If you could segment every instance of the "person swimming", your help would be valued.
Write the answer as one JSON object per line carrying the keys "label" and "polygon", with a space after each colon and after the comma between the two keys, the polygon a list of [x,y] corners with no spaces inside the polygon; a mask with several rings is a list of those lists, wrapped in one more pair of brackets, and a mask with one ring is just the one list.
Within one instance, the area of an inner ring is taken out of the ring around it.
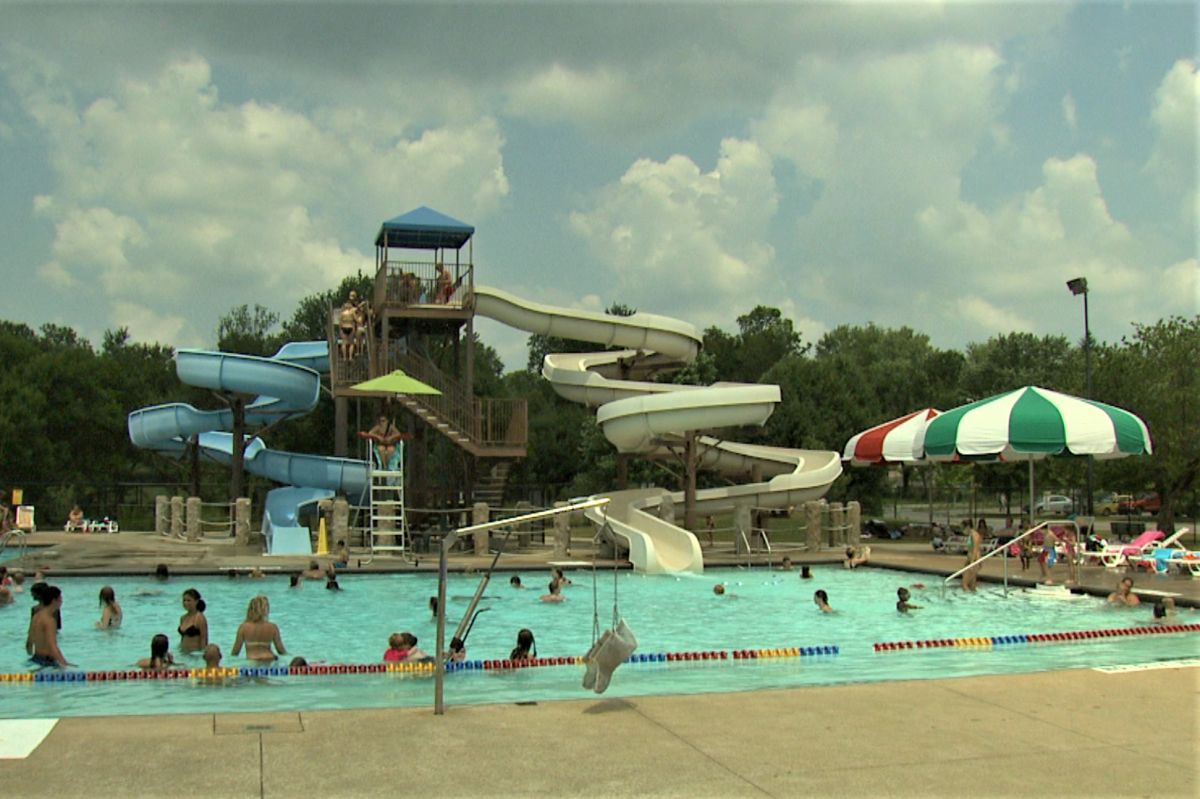
{"label": "person swimming", "polygon": [[897,612],[906,613],[910,610],[917,609],[921,609],[921,606],[909,603],[910,593],[907,588],[901,587],[897,589],[898,600],[896,604]]}
{"label": "person swimming", "polygon": [[823,613],[831,613],[834,611],[828,602],[828,595],[826,591],[822,589],[818,589],[814,594],[814,602]]}

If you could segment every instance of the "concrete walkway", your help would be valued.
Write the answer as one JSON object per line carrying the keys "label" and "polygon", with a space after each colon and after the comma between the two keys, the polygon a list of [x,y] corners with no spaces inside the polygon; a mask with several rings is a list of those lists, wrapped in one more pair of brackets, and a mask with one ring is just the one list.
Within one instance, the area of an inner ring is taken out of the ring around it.
{"label": "concrete walkway", "polygon": [[1199,669],[1177,668],[1113,674],[1085,671],[825,687],[729,694],[452,707],[443,718],[421,709],[63,719],[29,759],[0,762],[3,795],[14,797],[350,797],[365,796],[506,797],[1088,796],[1195,797],[1200,789],[1196,711]]}

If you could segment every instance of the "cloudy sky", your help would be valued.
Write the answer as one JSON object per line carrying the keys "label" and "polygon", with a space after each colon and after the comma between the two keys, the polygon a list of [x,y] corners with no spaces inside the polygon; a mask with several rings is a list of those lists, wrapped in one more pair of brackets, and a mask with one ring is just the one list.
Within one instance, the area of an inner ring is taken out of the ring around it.
{"label": "cloudy sky", "polygon": [[[736,317],[761,303],[782,308],[811,341],[838,324],[910,325],[950,348],[1012,330],[1082,337],[1082,309],[1063,282],[1087,276],[1093,333],[1112,342],[1141,322],[1200,311],[1197,253],[1197,11],[1193,3],[928,3],[633,5],[600,3],[368,4],[0,4],[0,272],[0,317],[32,324],[65,323],[97,342],[103,330],[125,325],[136,339],[180,346],[212,344],[218,317],[239,303],[259,303],[289,317],[298,299],[374,266],[374,236],[383,220],[425,204],[476,226],[476,280],[542,302],[596,310],[615,303],[733,331]],[[512,368],[525,364],[525,335],[488,322],[479,329]]]}

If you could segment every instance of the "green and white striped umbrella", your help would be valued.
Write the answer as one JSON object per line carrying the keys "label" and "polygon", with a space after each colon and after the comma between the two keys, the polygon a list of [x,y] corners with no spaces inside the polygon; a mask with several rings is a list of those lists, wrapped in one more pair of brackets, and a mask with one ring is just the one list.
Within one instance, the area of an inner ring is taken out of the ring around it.
{"label": "green and white striped umbrella", "polygon": [[1065,453],[1102,458],[1116,458],[1153,452],[1149,430],[1142,420],[1131,412],[1103,403],[1030,386],[983,399],[945,412],[930,421],[926,427],[924,447],[926,457],[935,460],[950,460],[954,458],[989,460],[1032,460]]}
{"label": "green and white striped umbrella", "polygon": [[1152,452],[1152,443],[1146,423],[1130,412],[1102,403],[1031,386],[1004,393],[946,411],[929,422],[926,428],[923,453],[931,460],[977,460],[1028,461],[1030,509],[1035,507],[1034,460],[1065,453],[1100,458],[1115,458]]}

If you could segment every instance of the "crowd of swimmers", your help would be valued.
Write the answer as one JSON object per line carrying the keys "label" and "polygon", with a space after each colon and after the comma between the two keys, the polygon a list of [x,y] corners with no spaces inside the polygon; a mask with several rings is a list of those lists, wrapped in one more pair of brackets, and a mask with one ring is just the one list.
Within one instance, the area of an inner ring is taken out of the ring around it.
{"label": "crowd of swimmers", "polygon": [[[64,668],[72,666],[57,644],[63,599],[61,589],[46,582],[39,571],[28,591],[34,601],[25,648],[35,666]],[[230,655],[238,657],[244,649],[246,658],[257,663],[271,662],[288,653],[277,625],[269,619],[270,605],[267,596],[260,594],[249,600],[244,621],[238,626]],[[205,600],[196,588],[188,588],[180,595],[183,612],[177,624],[178,653],[201,655],[207,667],[219,667],[223,654],[219,646],[210,640]],[[407,631],[390,634],[382,659],[386,662],[412,662],[435,660],[419,648],[417,636]],[[95,627],[106,630],[120,628],[124,613],[112,586],[102,586],[98,597],[100,616]],[[159,671],[175,667],[168,634],[158,633],[151,639],[149,656],[137,662],[141,669]],[[326,589],[340,591],[334,561],[323,567],[314,559],[305,570],[290,575],[290,588],[296,588],[307,580],[324,581]],[[24,575],[0,565],[0,605],[13,603],[13,594],[24,592]],[[1108,604],[1121,607],[1141,606],[1132,577],[1125,576],[1106,600]],[[563,588],[572,584],[560,568],[554,568],[541,602],[564,602]],[[537,657],[533,631],[521,628],[509,659],[522,660]],[[1177,615],[1173,598],[1163,596],[1154,606],[1152,623],[1165,623]],[[923,607],[913,603],[909,586],[897,588],[895,610],[902,615]],[[454,636],[442,658],[452,661],[464,661],[467,655],[464,640]],[[834,613],[827,590],[817,589],[812,598],[820,613]],[[737,594],[727,591],[724,583],[714,585],[713,594],[736,599]],[[160,564],[155,571],[157,581],[169,580],[169,568]],[[511,575],[509,583],[513,591],[526,589],[519,575]],[[799,579],[813,579],[811,566],[801,565]],[[848,549],[844,565],[849,568],[860,553]],[[784,557],[780,569],[787,571],[794,569],[790,558]],[[289,666],[306,666],[308,661],[299,656],[290,662]],[[430,609],[436,619],[438,609],[436,597],[430,597]],[[264,577],[260,569],[249,570],[250,577]],[[149,595],[161,592],[142,589],[138,593]],[[911,588],[925,589],[922,583],[913,583]],[[348,555],[342,554],[343,565]]]}
{"label": "crowd of swimmers", "polygon": [[[65,668],[77,665],[68,661],[58,645],[63,597],[60,588],[47,583],[39,571],[29,592],[34,601],[25,649],[34,666]],[[269,619],[270,603],[265,595],[259,594],[249,600],[245,618],[236,631],[231,655],[237,658],[245,649],[245,658],[256,663],[274,662],[281,656],[288,654],[279,627]],[[197,588],[187,588],[181,595],[182,614],[177,624],[179,643],[176,651],[182,654],[199,654],[208,668],[219,668],[223,655],[221,648],[210,639],[205,602]],[[435,659],[418,647],[418,638],[409,631],[390,634],[383,662],[431,662]],[[138,661],[137,666],[146,671],[165,671],[176,667],[169,635],[157,632],[151,639],[149,656]],[[105,585],[99,591],[100,618],[95,625],[98,629],[111,630],[121,627],[124,614],[113,587]],[[333,563],[323,568],[314,559],[306,570],[290,575],[290,588],[298,587],[304,580],[324,580],[328,590],[340,590]],[[519,632],[509,659],[526,660],[537,657],[533,631],[523,627]],[[0,604],[11,604],[13,593],[22,592],[24,579],[22,573],[8,574],[6,567],[0,566],[0,588],[7,600]],[[564,602],[562,588],[572,583],[559,567],[552,570],[544,602]],[[461,638],[453,637],[443,657],[446,661],[461,662],[466,659],[466,646]],[[161,563],[154,571],[154,578],[163,583],[170,578],[169,568]],[[289,667],[308,666],[306,658],[294,656]],[[509,584],[515,589],[524,589],[519,576],[513,574]],[[430,597],[430,607],[436,619],[437,597]],[[141,589],[137,595],[157,595],[161,591]],[[263,577],[261,570],[252,569],[251,576]]]}

